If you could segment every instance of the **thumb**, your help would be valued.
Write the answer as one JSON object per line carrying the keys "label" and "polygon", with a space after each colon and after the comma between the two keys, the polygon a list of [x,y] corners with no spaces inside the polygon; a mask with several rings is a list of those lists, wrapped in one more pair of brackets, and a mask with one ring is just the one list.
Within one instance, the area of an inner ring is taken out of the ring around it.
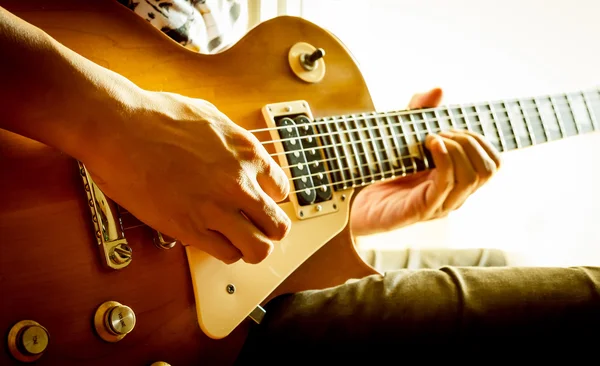
{"label": "thumb", "polygon": [[414,94],[409,103],[408,108],[411,109],[428,108],[437,107],[440,103],[443,96],[443,92],[441,88],[434,88],[424,93],[420,93]]}

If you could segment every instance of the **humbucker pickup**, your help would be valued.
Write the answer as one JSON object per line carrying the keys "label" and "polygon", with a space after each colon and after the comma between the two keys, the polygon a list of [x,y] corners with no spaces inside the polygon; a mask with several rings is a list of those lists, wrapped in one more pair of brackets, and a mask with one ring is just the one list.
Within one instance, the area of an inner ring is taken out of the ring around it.
{"label": "humbucker pickup", "polygon": [[332,192],[325,167],[325,161],[318,140],[313,128],[310,124],[310,120],[304,115],[296,115],[298,116],[285,117],[276,119],[276,124],[283,148],[286,154],[287,159],[292,177],[294,190],[300,206],[305,206],[325,201],[332,200]]}

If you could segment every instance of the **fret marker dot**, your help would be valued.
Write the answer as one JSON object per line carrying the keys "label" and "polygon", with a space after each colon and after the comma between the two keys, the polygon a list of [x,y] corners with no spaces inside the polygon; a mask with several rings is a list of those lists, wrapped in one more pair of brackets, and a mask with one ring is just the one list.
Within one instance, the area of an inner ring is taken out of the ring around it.
{"label": "fret marker dot", "polygon": [[311,154],[314,155],[316,154],[316,150],[315,149],[311,149]]}
{"label": "fret marker dot", "polygon": [[319,173],[318,176],[319,179],[323,179],[324,176],[323,173]]}
{"label": "fret marker dot", "polygon": [[296,144],[296,139],[294,138],[293,137],[290,141],[291,144],[294,145]]}
{"label": "fret marker dot", "polygon": [[311,189],[306,189],[305,192],[308,196],[309,195],[311,194]]}
{"label": "fret marker dot", "polygon": [[287,132],[291,132],[290,133],[293,131],[292,127],[288,127],[287,130]]}
{"label": "fret marker dot", "polygon": [[322,187],[321,185],[321,190],[324,192],[328,191],[327,190],[327,188],[324,184]]}
{"label": "fret marker dot", "polygon": [[312,137],[308,136],[310,137],[307,138],[308,142],[312,142]]}
{"label": "fret marker dot", "polygon": [[317,161],[315,162],[314,163],[314,167],[318,167],[319,166],[319,162]]}
{"label": "fret marker dot", "polygon": [[301,170],[303,170],[303,164],[301,163],[298,164],[298,169]]}
{"label": "fret marker dot", "polygon": [[301,178],[302,182],[307,182],[307,177],[306,176],[302,176]]}
{"label": "fret marker dot", "polygon": [[295,151],[294,154],[295,157],[299,157],[300,155],[301,154],[297,151]]}

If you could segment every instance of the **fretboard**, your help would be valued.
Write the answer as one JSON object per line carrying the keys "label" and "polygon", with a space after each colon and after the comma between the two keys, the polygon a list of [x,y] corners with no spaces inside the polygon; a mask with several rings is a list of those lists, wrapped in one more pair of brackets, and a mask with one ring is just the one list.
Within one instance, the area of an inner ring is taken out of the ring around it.
{"label": "fretboard", "polygon": [[428,109],[334,116],[317,119],[312,124],[321,140],[322,148],[335,190],[372,183],[385,179],[408,175],[434,167],[434,162],[423,143],[427,134],[454,129],[471,131],[482,135],[501,152],[524,148],[534,145],[600,130],[600,90],[595,89],[571,93],[447,106]]}

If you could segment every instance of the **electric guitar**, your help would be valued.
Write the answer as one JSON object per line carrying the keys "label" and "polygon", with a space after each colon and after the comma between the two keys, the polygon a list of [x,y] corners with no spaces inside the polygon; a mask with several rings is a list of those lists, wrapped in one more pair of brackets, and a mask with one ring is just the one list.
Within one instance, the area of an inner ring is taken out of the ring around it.
{"label": "electric guitar", "polygon": [[113,1],[0,1],[1,6],[40,28],[77,53],[132,80],[142,88],[174,92],[211,101],[238,124],[255,134],[283,168],[293,184],[289,198],[280,205],[294,222],[291,231],[266,260],[254,266],[241,261],[229,266],[194,248],[152,230],[106,197],[89,176],[84,164],[42,144],[0,129],[0,328],[4,337],[0,341],[0,365],[14,365],[35,361],[40,365],[150,365],[158,360],[174,365],[231,364],[240,350],[252,321],[259,323],[264,315],[262,305],[279,294],[328,287],[376,273],[357,253],[347,224],[353,199],[363,186],[433,168],[433,161],[421,143],[427,134],[452,128],[467,129],[483,135],[502,152],[596,131],[600,128],[600,90],[596,88],[565,93],[406,111],[375,112],[371,97],[360,70],[347,48],[331,33],[301,18],[279,17],[258,25],[233,47],[220,54],[207,56],[184,49],[126,8]]}

